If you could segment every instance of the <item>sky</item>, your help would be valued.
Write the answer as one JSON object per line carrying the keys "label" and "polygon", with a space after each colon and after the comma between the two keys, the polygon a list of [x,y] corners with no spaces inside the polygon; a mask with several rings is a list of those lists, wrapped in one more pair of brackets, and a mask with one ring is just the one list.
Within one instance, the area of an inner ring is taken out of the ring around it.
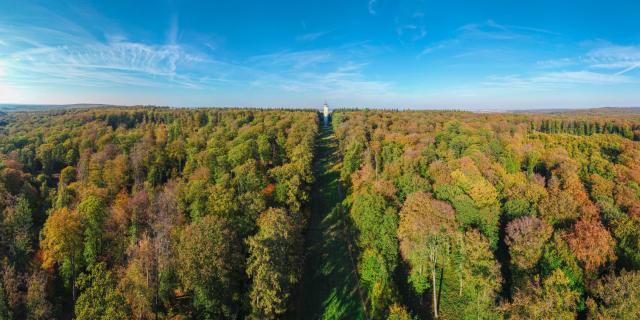
{"label": "sky", "polygon": [[206,106],[314,107],[326,102],[335,107],[436,108],[483,109],[568,108],[619,106],[640,106],[640,0],[464,1],[389,0],[227,1],[63,1],[0,0],[0,103],[57,104],[79,103],[146,104],[181,107]]}

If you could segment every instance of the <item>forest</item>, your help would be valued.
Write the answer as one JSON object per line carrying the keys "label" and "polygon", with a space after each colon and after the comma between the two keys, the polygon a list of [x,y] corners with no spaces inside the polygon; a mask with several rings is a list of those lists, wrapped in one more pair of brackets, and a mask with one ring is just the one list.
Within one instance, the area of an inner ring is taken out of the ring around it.
{"label": "forest", "polygon": [[275,319],[286,311],[293,288],[300,279],[302,260],[302,234],[307,218],[305,205],[313,178],[311,168],[318,117],[315,111],[134,108],[98,108],[94,109],[7,113],[2,115],[0,189],[1,262],[0,319],[239,319]]}
{"label": "forest", "polygon": [[555,115],[417,111],[394,112],[366,110],[335,113],[332,122],[340,146],[342,183],[349,189],[345,202],[358,250],[358,275],[367,293],[370,318],[405,319],[420,318],[451,319],[639,319],[640,315],[640,124],[640,114],[610,112],[594,115],[587,112]]}
{"label": "forest", "polygon": [[[317,213],[310,200],[315,189],[329,188],[316,179],[320,154],[316,147],[323,132],[336,142],[336,153],[327,166],[338,170],[341,222],[345,224],[347,247],[352,260],[365,319],[640,319],[640,114],[635,112],[578,112],[551,114],[479,113],[451,111],[334,110],[329,126],[322,126],[317,110],[103,107],[41,111],[12,111],[0,114],[0,319],[309,319],[299,300],[308,298],[303,270],[320,266],[305,265],[310,216]],[[335,310],[322,313],[321,319],[340,319]],[[317,249],[331,255],[335,247]]]}

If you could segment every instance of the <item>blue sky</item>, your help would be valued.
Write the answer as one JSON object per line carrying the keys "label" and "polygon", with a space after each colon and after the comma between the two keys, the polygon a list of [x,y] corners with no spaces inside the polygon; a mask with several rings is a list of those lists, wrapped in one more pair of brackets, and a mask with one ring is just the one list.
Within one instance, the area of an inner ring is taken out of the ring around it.
{"label": "blue sky", "polygon": [[420,0],[224,1],[50,1],[0,0],[0,103],[77,103],[152,104],[178,106],[317,106],[326,100],[333,106],[498,109],[568,107],[640,106],[640,1],[581,1],[424,1]]}

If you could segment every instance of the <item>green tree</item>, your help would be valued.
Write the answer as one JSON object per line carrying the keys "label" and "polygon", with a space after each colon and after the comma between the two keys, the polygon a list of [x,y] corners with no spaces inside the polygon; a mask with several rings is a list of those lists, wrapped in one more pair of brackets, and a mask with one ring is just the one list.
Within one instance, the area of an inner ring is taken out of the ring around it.
{"label": "green tree", "polygon": [[569,280],[560,269],[556,269],[551,275],[544,280],[541,286],[534,282],[529,283],[525,288],[516,291],[512,302],[508,304],[504,307],[506,318],[521,319],[575,319],[577,314],[577,304],[579,295],[576,291],[571,289]]}
{"label": "green tree", "polygon": [[386,311],[389,301],[390,303],[393,282],[392,277],[397,264],[398,252],[397,236],[398,218],[394,209],[387,206],[384,198],[380,195],[376,194],[363,193],[356,196],[351,209],[351,217],[357,229],[358,243],[363,251],[358,264],[360,276],[369,291],[372,312],[374,316]]}
{"label": "green tree", "polygon": [[178,275],[184,288],[193,294],[192,302],[195,312],[193,316],[202,319],[217,319],[221,318],[230,319],[237,317],[240,301],[238,266],[242,265],[240,253],[240,243],[235,232],[231,230],[229,224],[224,218],[213,215],[208,215],[192,223],[181,232],[177,249]]}
{"label": "green tree", "polygon": [[572,253],[567,242],[561,233],[556,233],[545,246],[543,255],[540,263],[541,267],[540,275],[543,277],[549,277],[557,269],[562,270],[562,271],[569,281],[569,286],[579,294],[578,303],[578,310],[581,311],[585,308],[583,295],[585,291],[584,278],[584,272],[575,256]]}
{"label": "green tree", "polygon": [[301,253],[302,238],[300,222],[282,209],[268,208],[258,219],[258,233],[248,239],[249,255],[247,273],[251,279],[251,289],[249,295],[251,300],[252,316],[257,319],[277,319],[285,312],[293,287],[299,281],[302,260]]}
{"label": "green tree", "polygon": [[[459,291],[457,295],[444,297],[441,299],[456,301],[450,310],[444,310],[443,304],[443,314],[447,314],[452,317],[461,317],[467,319],[500,319],[500,313],[495,302],[498,296],[502,286],[502,277],[500,271],[500,266],[496,260],[491,249],[489,241],[476,230],[472,230],[465,233],[457,248],[458,256],[455,260],[458,264],[459,282]],[[462,313],[459,311],[462,306]]]}
{"label": "green tree", "polygon": [[636,269],[640,267],[640,218],[636,217],[626,217],[616,219],[613,223],[613,234],[618,242],[617,251],[623,263],[628,267]]}
{"label": "green tree", "polygon": [[404,306],[398,304],[394,304],[389,307],[389,311],[388,315],[386,319],[389,320],[411,320],[413,319],[411,315]]}
{"label": "green tree", "polygon": [[593,299],[588,300],[589,312],[589,318],[594,319],[640,319],[640,273],[637,271],[627,271],[623,270],[618,276],[614,275],[608,275],[598,281],[592,289]]}
{"label": "green tree", "polygon": [[108,320],[129,319],[130,315],[129,308],[124,299],[116,288],[116,283],[110,271],[107,271],[105,263],[101,262],[90,266],[87,273],[81,274],[78,278],[78,287],[80,290],[80,294],[75,304],[75,319],[82,320],[86,319],[89,320]]}
{"label": "green tree", "polygon": [[456,237],[457,227],[454,212],[450,205],[444,202],[435,200],[428,193],[418,192],[408,196],[400,212],[400,222],[398,230],[398,238],[400,242],[400,250],[404,259],[409,263],[410,269],[409,280],[416,292],[421,295],[427,289],[431,288],[433,316],[439,318],[439,299],[438,275],[449,264],[453,243]]}
{"label": "green tree", "polygon": [[25,263],[28,257],[33,251],[33,225],[32,210],[30,209],[28,201],[25,198],[19,197],[15,204],[6,208],[4,214],[4,221],[2,221],[4,228],[4,237],[8,245],[9,253],[12,260],[21,265]]}
{"label": "green tree", "polygon": [[83,254],[86,264],[90,266],[98,262],[104,252],[106,246],[105,239],[104,222],[107,216],[107,214],[102,200],[96,196],[90,195],[79,204],[77,209],[84,225],[84,250]]}

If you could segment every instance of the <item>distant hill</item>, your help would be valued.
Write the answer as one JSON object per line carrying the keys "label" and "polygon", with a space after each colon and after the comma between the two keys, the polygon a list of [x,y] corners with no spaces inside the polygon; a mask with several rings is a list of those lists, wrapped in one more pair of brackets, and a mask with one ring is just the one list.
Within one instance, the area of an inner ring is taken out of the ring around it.
{"label": "distant hill", "polygon": [[8,112],[23,111],[42,111],[58,109],[86,108],[110,106],[105,104],[92,104],[88,103],[86,104],[64,104],[60,105],[48,104],[0,104],[0,111]]}
{"label": "distant hill", "polygon": [[[563,115],[570,116],[574,115],[591,116],[611,116],[628,114],[635,115],[640,115],[640,107],[603,107],[599,108],[580,109],[560,108],[538,109],[519,109],[515,110],[503,109],[469,109],[465,111],[477,113],[507,113],[524,114],[557,115]],[[40,111],[68,109],[79,109],[103,107],[126,107],[119,105],[91,103],[65,104],[0,104],[0,112]],[[457,111],[454,109],[449,109],[445,108],[439,109],[427,109],[434,111]],[[343,111],[350,110],[349,108],[338,108]],[[141,107],[162,107],[149,105],[150,106],[138,106]],[[415,110],[409,108],[404,110]],[[352,110],[359,110],[357,107]],[[414,109],[417,110],[425,110],[423,109]]]}
{"label": "distant hill", "polygon": [[602,108],[578,109],[569,109],[565,108],[551,109],[541,109],[519,110],[515,110],[507,111],[513,113],[536,114],[546,114],[569,115],[579,115],[602,116],[606,116],[626,114],[640,114],[640,107],[600,107]]}

